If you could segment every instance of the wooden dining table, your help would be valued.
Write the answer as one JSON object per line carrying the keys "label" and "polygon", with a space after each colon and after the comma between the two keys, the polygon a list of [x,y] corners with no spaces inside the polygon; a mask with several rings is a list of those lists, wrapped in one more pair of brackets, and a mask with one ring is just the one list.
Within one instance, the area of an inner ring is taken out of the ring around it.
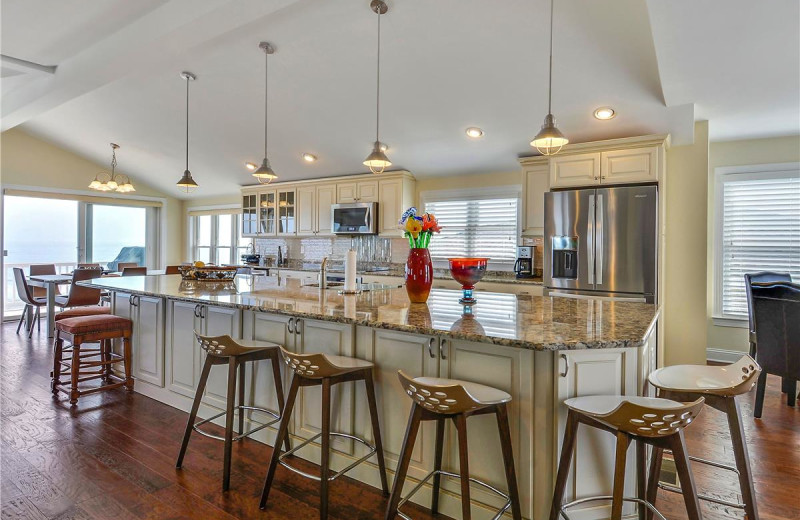
{"label": "wooden dining table", "polygon": [[57,286],[71,283],[72,279],[72,275],[68,274],[51,274],[47,275],[31,275],[28,279],[28,285],[46,288],[47,329],[49,338],[54,336],[55,320],[55,298],[58,293]]}

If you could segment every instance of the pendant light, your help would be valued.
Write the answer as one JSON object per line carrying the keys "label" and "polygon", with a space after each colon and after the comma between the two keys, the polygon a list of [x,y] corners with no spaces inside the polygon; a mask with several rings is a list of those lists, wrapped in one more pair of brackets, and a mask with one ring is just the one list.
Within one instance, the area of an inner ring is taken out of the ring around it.
{"label": "pendant light", "polygon": [[104,192],[115,191],[121,193],[127,193],[136,191],[127,175],[121,174],[117,175],[115,170],[117,165],[116,150],[121,147],[114,143],[110,143],[112,150],[111,173],[102,172],[96,175],[94,179],[88,187],[95,190]]}
{"label": "pendant light", "polygon": [[540,131],[531,142],[531,146],[536,147],[539,152],[544,155],[554,155],[558,153],[564,145],[570,142],[556,126],[556,121],[552,113],[551,107],[552,103],[552,73],[553,51],[553,10],[554,2],[551,0],[550,35],[549,77],[548,100],[548,112]]}
{"label": "pendant light", "polygon": [[268,56],[275,52],[274,48],[269,42],[260,42],[259,47],[265,54],[265,113],[264,136],[264,158],[260,167],[251,174],[262,184],[268,184],[278,177],[271,167],[267,156],[268,144]]}
{"label": "pendant light", "polygon": [[392,164],[384,152],[386,148],[384,144],[380,142],[379,135],[380,107],[380,21],[381,15],[385,14],[388,10],[388,5],[382,0],[372,0],[370,4],[370,9],[378,15],[378,34],[377,57],[376,107],[376,138],[373,145],[373,149],[369,156],[364,160],[363,164],[369,167],[370,171],[375,174],[379,174],[384,172],[386,168]]}
{"label": "pendant light", "polygon": [[186,82],[186,139],[185,170],[181,179],[177,182],[177,186],[183,191],[187,193],[199,186],[193,179],[188,165],[189,161],[189,82],[196,80],[196,76],[190,72],[183,71],[180,75]]}

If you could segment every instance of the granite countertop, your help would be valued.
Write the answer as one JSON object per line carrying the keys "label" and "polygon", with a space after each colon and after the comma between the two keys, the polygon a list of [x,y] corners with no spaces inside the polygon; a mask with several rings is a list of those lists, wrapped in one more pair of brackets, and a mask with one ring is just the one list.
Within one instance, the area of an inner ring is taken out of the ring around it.
{"label": "granite countertop", "polygon": [[560,350],[604,348],[639,347],[658,315],[658,308],[652,304],[483,292],[477,294],[478,303],[470,308],[459,304],[460,290],[433,289],[427,304],[410,304],[404,288],[382,284],[367,284],[367,291],[354,295],[341,295],[336,288],[325,290],[301,285],[300,280],[240,275],[232,282],[186,282],[178,275],[154,275],[88,280],[81,285],[142,295],[166,297],[191,302],[253,310],[311,319],[320,319],[400,331],[538,350]]}

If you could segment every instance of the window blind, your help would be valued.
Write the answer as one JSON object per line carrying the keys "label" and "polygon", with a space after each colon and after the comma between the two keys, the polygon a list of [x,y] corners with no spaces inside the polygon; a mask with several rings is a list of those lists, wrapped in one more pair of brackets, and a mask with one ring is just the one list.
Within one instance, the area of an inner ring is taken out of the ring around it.
{"label": "window blind", "polygon": [[442,228],[442,232],[431,239],[429,250],[433,259],[442,260],[451,257],[489,257],[493,263],[513,263],[516,258],[517,232],[517,198],[488,198],[484,199],[425,201],[425,212],[434,213]]}
{"label": "window blind", "polygon": [[722,245],[721,310],[723,315],[746,318],[748,313],[744,280],[744,274],[762,271],[790,272],[795,280],[800,276],[800,176],[787,178],[784,174],[771,179],[759,174],[758,178],[738,179],[734,176],[723,181],[722,192]]}

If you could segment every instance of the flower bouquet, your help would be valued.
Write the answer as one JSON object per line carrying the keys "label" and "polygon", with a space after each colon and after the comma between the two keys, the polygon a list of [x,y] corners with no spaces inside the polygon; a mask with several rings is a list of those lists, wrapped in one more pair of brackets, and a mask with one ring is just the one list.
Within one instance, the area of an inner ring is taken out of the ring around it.
{"label": "flower bouquet", "polygon": [[404,229],[404,235],[409,241],[410,249],[405,268],[405,285],[411,303],[425,303],[429,295],[433,279],[433,268],[428,248],[433,233],[439,233],[441,229],[434,215],[426,213],[421,216],[417,216],[417,210],[414,206],[404,212],[399,222],[400,229]]}

